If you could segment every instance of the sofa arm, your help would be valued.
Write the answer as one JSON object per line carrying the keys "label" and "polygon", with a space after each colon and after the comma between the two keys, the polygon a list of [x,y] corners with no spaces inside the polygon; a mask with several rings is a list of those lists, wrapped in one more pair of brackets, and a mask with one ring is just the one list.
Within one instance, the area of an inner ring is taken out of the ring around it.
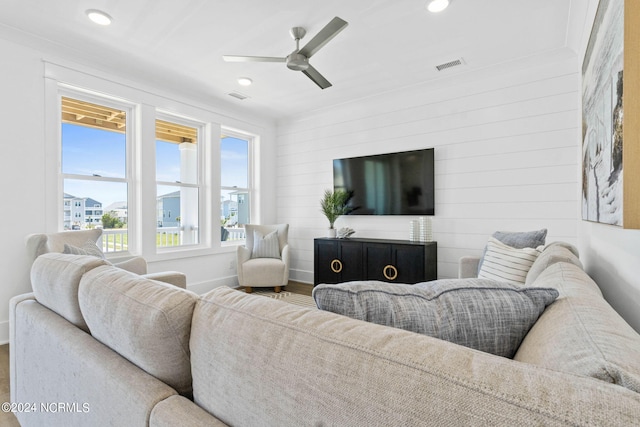
{"label": "sofa arm", "polygon": [[172,396],[156,404],[150,415],[149,425],[155,427],[170,427],[178,425],[186,425],[196,427],[208,427],[227,426],[225,424],[191,401],[182,396]]}
{"label": "sofa arm", "polygon": [[477,277],[478,268],[480,259],[479,257],[466,256],[459,259],[459,265],[458,278],[473,278]]}
{"label": "sofa arm", "polygon": [[122,269],[139,275],[143,275],[147,273],[147,263],[145,259],[141,257],[137,256],[124,261],[113,263],[114,266]]}
{"label": "sofa arm", "polygon": [[164,271],[166,272],[151,273],[143,275],[142,276],[148,279],[164,282],[175,286],[184,289],[186,289],[187,284],[186,275],[183,273],[175,271]]}

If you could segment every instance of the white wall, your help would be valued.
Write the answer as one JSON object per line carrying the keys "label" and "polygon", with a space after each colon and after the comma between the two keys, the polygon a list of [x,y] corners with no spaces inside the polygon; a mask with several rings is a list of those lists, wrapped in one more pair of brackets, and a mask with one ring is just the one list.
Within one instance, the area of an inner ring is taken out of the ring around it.
{"label": "white wall", "polygon": [[[51,51],[16,43],[0,38],[0,50],[4,59],[0,72],[0,92],[4,101],[0,107],[0,123],[3,130],[1,146],[3,154],[0,159],[0,176],[3,183],[3,208],[0,212],[0,224],[3,240],[0,250],[2,285],[0,289],[0,344],[8,341],[9,298],[31,290],[28,274],[29,268],[24,242],[25,235],[32,233],[58,231],[47,229],[45,199],[55,183],[48,182],[45,173],[48,163],[56,160],[45,157],[45,86],[43,58],[51,56]],[[221,124],[261,134],[258,150],[260,172],[257,178],[261,220],[268,222],[275,221],[276,213],[272,201],[275,197],[275,179],[270,172],[274,169],[276,160],[274,147],[275,125],[271,119],[250,114],[245,114],[236,107],[212,100],[186,99],[179,86],[168,87],[164,84],[159,88],[148,87],[148,82],[139,84],[150,91],[211,111],[221,118]],[[189,288],[197,292],[203,292],[222,284],[237,285],[235,267],[235,247],[220,249],[217,254],[169,260],[159,258],[149,264],[149,271],[177,270],[186,273]],[[103,69],[98,72],[110,74],[115,82],[119,83],[118,70]],[[55,57],[66,61],[83,60],[59,54]],[[127,80],[128,84],[136,84],[134,80]]]}
{"label": "white wall", "polygon": [[[561,240],[577,244],[577,224],[579,165],[579,79],[576,54],[566,49],[477,72],[454,75],[432,83],[410,87],[280,122],[277,131],[278,157],[277,161],[278,221],[291,223],[290,237],[293,257],[292,278],[308,282],[313,281],[313,238],[326,236],[327,221],[319,211],[319,200],[324,190],[332,187],[332,159],[337,158],[435,147],[436,214],[433,220],[434,240],[438,241],[438,278],[457,277],[458,258],[465,255],[480,255],[489,235],[496,230],[519,230],[548,229],[548,241]],[[338,220],[336,227],[348,226],[356,230],[356,237],[408,239],[410,216],[390,217],[347,216]]]}

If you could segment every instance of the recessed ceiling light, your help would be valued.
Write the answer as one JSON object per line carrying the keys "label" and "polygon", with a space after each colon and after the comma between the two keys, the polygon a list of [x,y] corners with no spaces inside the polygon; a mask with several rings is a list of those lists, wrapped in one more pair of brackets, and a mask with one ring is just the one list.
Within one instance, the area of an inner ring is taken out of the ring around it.
{"label": "recessed ceiling light", "polygon": [[449,0],[432,0],[427,4],[427,8],[430,12],[435,13],[440,12],[447,8],[449,4]]}
{"label": "recessed ceiling light", "polygon": [[248,86],[252,84],[252,79],[245,77],[241,77],[237,79],[237,81],[238,83],[243,86]]}
{"label": "recessed ceiling light", "polygon": [[92,22],[97,23],[95,24],[106,26],[111,24],[112,20],[111,16],[104,12],[99,10],[93,9],[86,10],[86,14]]}

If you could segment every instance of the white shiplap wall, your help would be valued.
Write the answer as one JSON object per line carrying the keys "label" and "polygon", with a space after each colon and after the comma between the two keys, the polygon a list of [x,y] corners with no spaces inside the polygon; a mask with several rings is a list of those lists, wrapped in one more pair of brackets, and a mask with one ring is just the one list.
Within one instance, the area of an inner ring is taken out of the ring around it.
{"label": "white shiplap wall", "polygon": [[[489,235],[496,230],[514,230],[549,229],[548,241],[564,240],[575,244],[577,237],[580,125],[577,120],[579,107],[578,67],[575,55],[562,51],[509,64],[500,70],[485,70],[448,77],[436,82],[362,99],[324,111],[303,115],[279,123],[277,133],[277,221],[290,223],[290,242],[292,250],[292,279],[313,282],[313,238],[325,236],[328,223],[319,211],[319,200],[324,190],[332,187],[332,159],[338,158],[435,147],[436,214],[433,218],[434,239],[438,242],[438,278],[457,277],[458,258],[465,255],[479,255]],[[410,216],[347,216],[338,220],[336,227],[348,226],[356,230],[356,237],[408,239]]]}

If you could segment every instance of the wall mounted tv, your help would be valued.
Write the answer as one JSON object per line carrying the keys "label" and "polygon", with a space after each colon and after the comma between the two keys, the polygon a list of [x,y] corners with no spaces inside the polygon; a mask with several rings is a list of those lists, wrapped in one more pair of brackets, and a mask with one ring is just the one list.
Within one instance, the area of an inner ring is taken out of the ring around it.
{"label": "wall mounted tv", "polygon": [[333,160],[334,190],[344,190],[354,192],[349,206],[357,208],[351,215],[434,215],[434,148],[418,150]]}

